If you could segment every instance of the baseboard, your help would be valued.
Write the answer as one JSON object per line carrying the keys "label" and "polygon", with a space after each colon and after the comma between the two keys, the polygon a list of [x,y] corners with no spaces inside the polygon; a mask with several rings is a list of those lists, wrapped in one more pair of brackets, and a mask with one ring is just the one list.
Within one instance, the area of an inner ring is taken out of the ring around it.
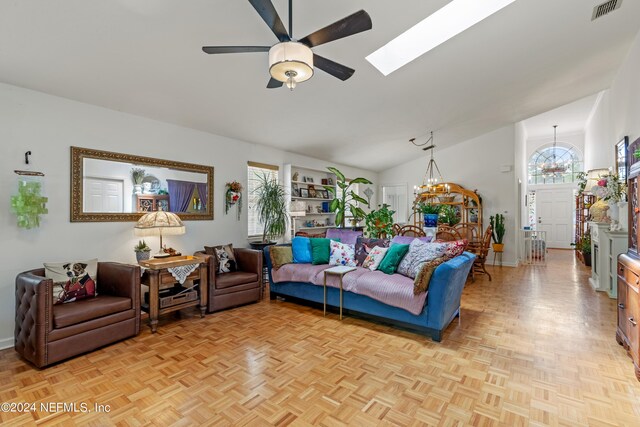
{"label": "baseboard", "polygon": [[[503,262],[502,265],[503,267],[507,267],[514,268],[519,266],[519,264],[514,262]],[[487,261],[486,266],[490,266],[495,268],[499,268],[500,267],[500,263],[496,263],[495,267],[492,263],[488,263]]]}
{"label": "baseboard", "polygon": [[0,339],[0,350],[2,350],[14,347],[14,339],[13,337],[11,338]]}

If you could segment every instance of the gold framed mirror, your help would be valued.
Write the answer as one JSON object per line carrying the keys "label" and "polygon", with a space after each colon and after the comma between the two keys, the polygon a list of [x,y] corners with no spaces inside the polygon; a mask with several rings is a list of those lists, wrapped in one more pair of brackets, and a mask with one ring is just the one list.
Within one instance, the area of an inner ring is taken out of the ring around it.
{"label": "gold framed mirror", "polygon": [[182,220],[213,220],[213,202],[214,168],[210,166],[90,149],[71,146],[71,195],[70,200],[71,222],[113,222],[136,221],[145,213],[160,209],[177,213]]}

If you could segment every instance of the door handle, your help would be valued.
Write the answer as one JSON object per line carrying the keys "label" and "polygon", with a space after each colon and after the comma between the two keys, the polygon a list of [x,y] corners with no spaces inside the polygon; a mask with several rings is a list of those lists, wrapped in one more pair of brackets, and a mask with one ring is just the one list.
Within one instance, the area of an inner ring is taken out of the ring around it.
{"label": "door handle", "polygon": [[618,306],[619,309],[624,309],[625,307],[623,303],[619,303]]}
{"label": "door handle", "polygon": [[637,322],[635,321],[633,317],[629,317],[629,319],[628,319],[630,323],[634,326],[637,326]]}

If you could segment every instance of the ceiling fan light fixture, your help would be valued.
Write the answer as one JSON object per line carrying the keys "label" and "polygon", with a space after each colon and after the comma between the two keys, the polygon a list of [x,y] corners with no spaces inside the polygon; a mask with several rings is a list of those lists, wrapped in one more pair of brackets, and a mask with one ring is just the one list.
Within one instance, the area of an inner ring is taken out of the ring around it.
{"label": "ceiling fan light fixture", "polygon": [[291,90],[295,87],[297,83],[303,82],[310,79],[314,75],[313,66],[313,53],[310,48],[301,43],[292,41],[279,43],[271,47],[269,51],[269,71],[271,76],[275,79],[286,84]]}

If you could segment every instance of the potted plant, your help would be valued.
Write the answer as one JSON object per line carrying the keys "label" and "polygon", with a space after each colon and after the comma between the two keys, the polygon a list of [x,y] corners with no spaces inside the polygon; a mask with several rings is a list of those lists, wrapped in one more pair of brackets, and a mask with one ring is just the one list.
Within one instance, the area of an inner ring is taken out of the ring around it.
{"label": "potted plant", "polygon": [[255,208],[258,215],[258,220],[263,226],[262,240],[258,241],[250,242],[252,248],[260,250],[267,246],[275,244],[277,240],[285,234],[287,227],[289,217],[287,211],[286,190],[276,180],[271,178],[266,174],[258,175],[259,184],[253,193],[256,197],[256,204]]}
{"label": "potted plant", "polygon": [[138,263],[141,261],[150,259],[150,255],[151,249],[144,240],[140,240],[138,244],[134,247],[134,250],[136,254],[136,259]]}
{"label": "potted plant", "polygon": [[492,228],[493,250],[495,252],[504,252],[504,245],[503,241],[505,233],[504,219],[504,215],[498,213],[494,216],[490,216],[490,223]]}
{"label": "potted plant", "polygon": [[460,218],[458,212],[454,206],[450,205],[441,205],[439,216],[439,222],[447,225],[452,226],[460,222]]}
{"label": "potted plant", "polygon": [[132,181],[134,185],[134,194],[142,194],[143,188],[143,181],[146,174],[145,169],[141,168],[135,168],[135,167],[131,169],[131,175]]}
{"label": "potted plant", "polygon": [[366,218],[366,213],[356,203],[360,203],[369,207],[367,200],[358,195],[352,190],[351,186],[355,184],[374,184],[366,178],[359,177],[351,180],[347,180],[343,173],[334,167],[326,167],[330,172],[336,175],[336,184],[341,193],[337,194],[335,186],[324,186],[325,189],[329,191],[334,198],[329,205],[329,210],[336,213],[335,224],[341,228],[345,228],[345,218],[348,210],[354,218]]}
{"label": "potted plant", "polygon": [[389,209],[389,204],[383,204],[377,209],[372,211],[365,216],[366,224],[366,236],[372,238],[381,238],[391,236],[393,224],[393,215],[395,211]]}
{"label": "potted plant", "polygon": [[590,233],[586,233],[581,240],[577,248],[577,249],[581,251],[585,266],[591,266],[591,238]]}
{"label": "potted plant", "polygon": [[229,210],[233,205],[238,204],[237,218],[238,222],[241,218],[242,204],[242,191],[243,189],[242,184],[236,181],[232,181],[225,184],[226,189],[225,202],[225,214],[228,214]]}
{"label": "potted plant", "polygon": [[429,203],[420,202],[418,205],[418,211],[423,214],[424,227],[437,227],[439,215],[441,210],[441,205]]}

